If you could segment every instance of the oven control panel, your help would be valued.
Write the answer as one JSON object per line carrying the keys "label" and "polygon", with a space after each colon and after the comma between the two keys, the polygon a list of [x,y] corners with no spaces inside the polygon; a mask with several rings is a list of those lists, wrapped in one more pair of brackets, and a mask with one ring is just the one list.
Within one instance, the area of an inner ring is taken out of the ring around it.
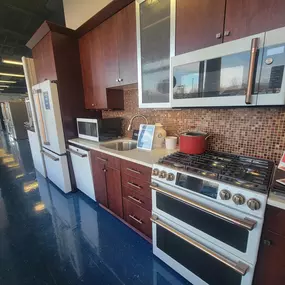
{"label": "oven control panel", "polygon": [[263,217],[264,215],[266,205],[267,195],[240,187],[227,184],[222,181],[211,179],[190,173],[155,164],[153,168],[152,175],[153,179],[184,190],[188,192],[212,199],[229,207],[234,208],[258,217]]}

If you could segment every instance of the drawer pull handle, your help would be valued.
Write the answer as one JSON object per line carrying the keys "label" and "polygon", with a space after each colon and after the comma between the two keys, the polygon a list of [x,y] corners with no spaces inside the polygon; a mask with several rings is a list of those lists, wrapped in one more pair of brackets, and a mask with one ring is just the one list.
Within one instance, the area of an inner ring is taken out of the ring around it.
{"label": "drawer pull handle", "polygon": [[128,185],[132,186],[138,189],[143,189],[141,187],[131,182],[128,182]]}
{"label": "drawer pull handle", "polygon": [[132,172],[137,174],[141,174],[141,172],[133,169],[132,168],[128,168],[126,169]]}
{"label": "drawer pull handle", "polygon": [[134,197],[129,195],[128,198],[138,203],[142,204],[142,201]]}
{"label": "drawer pull handle", "polygon": [[104,158],[97,157],[97,159],[101,160],[101,161],[105,162],[109,161],[106,159],[102,159]]}
{"label": "drawer pull handle", "polygon": [[130,215],[128,216],[135,221],[140,224],[143,224],[143,222],[135,217],[136,216]]}

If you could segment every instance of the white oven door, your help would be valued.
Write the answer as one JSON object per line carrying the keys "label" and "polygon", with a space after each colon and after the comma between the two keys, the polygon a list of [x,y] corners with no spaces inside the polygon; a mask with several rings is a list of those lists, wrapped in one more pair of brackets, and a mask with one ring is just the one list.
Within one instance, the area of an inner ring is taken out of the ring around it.
{"label": "white oven door", "polygon": [[163,217],[152,215],[153,253],[189,281],[193,285],[243,285],[248,285],[252,284],[254,269],[251,265],[208,241]]}
{"label": "white oven door", "polygon": [[99,142],[99,138],[98,121],[97,119],[79,118],[77,118],[77,123],[78,137],[81,138],[94,141]]}
{"label": "white oven door", "polygon": [[242,259],[254,265],[256,262],[260,239],[262,228],[262,220],[258,218],[250,219],[246,214],[227,207],[191,193],[175,188],[175,194],[172,187],[163,183],[159,183],[152,191],[152,206],[153,214],[164,217],[183,227],[205,239],[228,251]]}

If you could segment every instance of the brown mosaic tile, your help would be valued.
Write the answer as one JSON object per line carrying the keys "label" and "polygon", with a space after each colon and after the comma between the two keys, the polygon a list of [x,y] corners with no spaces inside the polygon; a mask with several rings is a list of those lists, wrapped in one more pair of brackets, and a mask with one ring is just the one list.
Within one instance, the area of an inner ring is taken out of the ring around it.
{"label": "brown mosaic tile", "polygon": [[[123,117],[123,121],[124,135],[130,137],[132,134],[127,132],[127,126],[131,117],[136,114],[141,114],[146,116],[151,124],[158,122],[163,123],[168,135],[174,135],[182,131],[195,128],[211,134],[208,147],[213,150],[221,151],[270,159],[278,162],[285,148],[285,109],[281,107],[243,108],[202,108],[182,110],[170,110],[138,109],[138,101],[137,90],[127,90],[125,93],[125,111],[103,111],[103,117]],[[138,129],[139,125],[142,121],[138,119],[134,123],[134,128]]]}

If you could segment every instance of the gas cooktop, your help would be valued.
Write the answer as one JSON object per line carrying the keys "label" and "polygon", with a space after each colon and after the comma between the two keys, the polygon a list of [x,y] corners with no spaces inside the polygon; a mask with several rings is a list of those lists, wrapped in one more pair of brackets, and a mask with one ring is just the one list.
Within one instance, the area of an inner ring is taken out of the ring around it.
{"label": "gas cooktop", "polygon": [[223,181],[230,184],[255,191],[267,193],[269,188],[274,165],[273,161],[261,159],[257,159],[252,157],[240,156],[227,153],[209,151],[199,155],[191,155],[179,152],[174,153],[159,160],[159,164],[173,168],[180,169],[184,171],[207,177],[213,179]]}

